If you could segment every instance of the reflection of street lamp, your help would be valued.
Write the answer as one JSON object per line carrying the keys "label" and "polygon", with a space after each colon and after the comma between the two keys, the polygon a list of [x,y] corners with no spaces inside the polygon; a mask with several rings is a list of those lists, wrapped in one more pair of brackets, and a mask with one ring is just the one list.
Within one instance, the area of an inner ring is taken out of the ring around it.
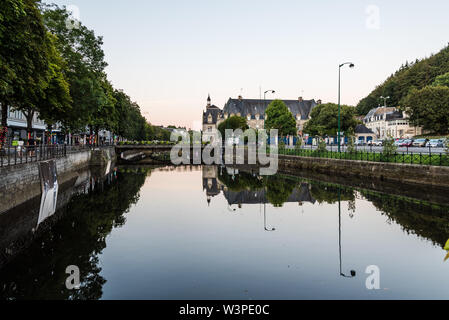
{"label": "reflection of street lamp", "polygon": [[341,152],[341,101],[340,103],[341,97],[341,69],[343,66],[348,64],[350,68],[354,68],[355,65],[354,64],[350,62],[345,62],[347,63],[340,64],[339,67],[339,72],[338,91],[338,152]]}
{"label": "reflection of street lamp", "polygon": [[265,231],[271,232],[277,230],[274,228],[267,228],[266,210],[266,189],[265,187],[264,201],[265,199],[264,204],[264,227]]}
{"label": "reflection of street lamp", "polygon": [[342,272],[342,244],[341,246],[342,241],[342,237],[341,218],[341,191],[339,187],[338,192],[338,199],[339,219],[339,256],[340,270],[340,274],[342,277],[351,278],[355,277],[356,275],[356,271],[352,270],[350,271],[350,275],[347,275]]}

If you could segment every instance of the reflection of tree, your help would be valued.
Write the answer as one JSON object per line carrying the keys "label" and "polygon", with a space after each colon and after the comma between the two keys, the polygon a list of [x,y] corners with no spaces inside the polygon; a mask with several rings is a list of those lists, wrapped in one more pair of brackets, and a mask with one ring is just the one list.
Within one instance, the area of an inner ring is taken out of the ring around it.
{"label": "reflection of tree", "polygon": [[[123,214],[129,211],[131,205],[136,203],[139,198],[139,191],[145,181],[146,173],[122,174],[118,173],[118,181],[85,195],[80,195],[73,198],[63,211],[56,214],[62,217],[51,229],[35,239],[30,247],[23,252],[2,270],[0,274],[1,283],[6,283],[5,287],[0,287],[0,298],[9,299],[97,299],[102,298],[102,287],[106,281],[100,274],[101,270],[99,266],[98,256],[106,246],[106,237],[115,228],[122,226],[125,222]],[[65,272],[66,266],[75,265],[79,267],[81,275],[81,290],[68,291],[65,286],[65,281],[68,276]]]}
{"label": "reflection of tree", "polygon": [[354,190],[349,188],[343,188],[339,186],[325,184],[316,182],[311,182],[311,192],[313,196],[320,204],[323,203],[333,204],[339,202],[339,189],[341,196],[341,201],[354,201],[355,197]]}
{"label": "reflection of tree", "polygon": [[263,179],[260,177],[251,175],[250,173],[242,172],[235,176],[229,175],[225,169],[223,173],[219,173],[218,177],[219,181],[227,187],[231,191],[239,192],[245,190],[258,190],[263,189],[264,185]]}
{"label": "reflection of tree", "polygon": [[277,176],[268,176],[266,180],[267,192],[267,199],[273,206],[278,207],[282,207],[292,193],[297,184],[295,181]]}
{"label": "reflection of tree", "polygon": [[267,200],[276,207],[282,207],[292,193],[294,189],[298,184],[296,181],[279,176],[266,176],[268,177],[254,176],[245,172],[241,172],[237,175],[233,176],[228,174],[227,172],[219,174],[218,178],[230,191],[239,192],[249,190],[253,191],[265,189]]}
{"label": "reflection of tree", "polygon": [[434,204],[390,195],[371,192],[361,191],[362,195],[391,220],[399,224],[408,234],[415,234],[421,237],[429,239],[436,245],[443,247],[449,237],[449,207]]}

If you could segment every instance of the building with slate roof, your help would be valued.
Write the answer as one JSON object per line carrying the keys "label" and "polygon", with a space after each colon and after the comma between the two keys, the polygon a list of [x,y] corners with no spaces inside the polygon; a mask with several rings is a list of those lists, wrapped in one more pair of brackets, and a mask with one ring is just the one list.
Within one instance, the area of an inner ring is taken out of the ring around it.
{"label": "building with slate roof", "polygon": [[[241,96],[236,99],[230,98],[223,109],[211,104],[211,100],[209,95],[207,102],[206,110],[203,114],[203,136],[209,137],[215,135],[219,124],[231,116],[240,116],[246,118],[250,128],[256,129],[264,129],[264,126],[266,118],[266,110],[268,106],[273,100],[245,99]],[[297,100],[283,100],[296,120],[298,132],[298,134],[302,135],[302,131],[305,123],[310,119],[311,112],[316,105],[321,103],[321,101],[309,100],[305,100],[301,97]]]}
{"label": "building with slate roof", "polygon": [[417,135],[421,135],[424,133],[421,127],[415,127],[410,124],[408,115],[404,112],[398,110],[398,109],[390,107],[380,107],[370,110],[369,112],[365,117],[363,121],[367,128],[371,130],[380,139],[384,139],[390,136],[396,139],[412,138]]}

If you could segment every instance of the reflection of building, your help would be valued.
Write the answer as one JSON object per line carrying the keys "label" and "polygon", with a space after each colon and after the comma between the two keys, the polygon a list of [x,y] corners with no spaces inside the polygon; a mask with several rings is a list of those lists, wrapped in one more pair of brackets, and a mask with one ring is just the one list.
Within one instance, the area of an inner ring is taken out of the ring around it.
{"label": "reflection of building", "polygon": [[407,115],[403,112],[391,107],[378,107],[370,111],[363,120],[366,126],[376,134],[377,138],[384,139],[390,136],[396,139],[403,138],[411,138],[414,136],[423,134],[422,128],[411,126]]}
{"label": "reflection of building", "polygon": [[[222,110],[216,106],[211,104],[211,100],[209,95],[207,102],[206,110],[203,114],[203,136],[208,137],[213,137],[216,133],[219,124],[228,118],[234,116],[240,116],[246,119],[249,127],[255,129],[264,129],[265,125],[266,116],[265,112],[268,106],[273,100],[249,99],[244,99],[240,95],[237,100],[230,98]],[[305,123],[310,119],[311,112],[316,105],[321,103],[321,101],[315,102],[315,100],[305,100],[301,97],[296,100],[283,100],[296,120],[298,132],[301,134]]]}
{"label": "reflection of building", "polygon": [[[222,193],[226,199],[229,205],[255,204],[266,203],[270,203],[267,199],[267,191],[262,188],[258,190],[231,191],[223,184],[218,180],[218,172],[219,168],[216,166],[203,166],[203,190],[206,190],[207,201],[209,205],[212,199],[212,198]],[[306,183],[302,183],[301,185],[293,189],[287,200],[284,202],[289,203],[295,202],[301,204],[307,202],[315,203],[315,200],[311,194],[310,189],[310,185]]]}
{"label": "reflection of building", "polygon": [[211,198],[216,196],[220,194],[221,188],[219,185],[218,178],[217,180],[218,174],[218,167],[214,166],[203,166],[203,173],[202,171],[203,179],[203,190],[207,191],[206,192],[208,205],[211,201]]}
{"label": "reflection of building", "polygon": [[[252,204],[269,203],[267,199],[267,193],[265,189],[261,189],[259,190],[248,190],[237,192],[226,190],[228,191],[223,191],[225,197],[230,205]],[[316,200],[313,198],[310,192],[309,184],[303,183],[298,187],[294,188],[292,192],[288,198],[284,203],[301,203],[308,202],[315,203]]]}

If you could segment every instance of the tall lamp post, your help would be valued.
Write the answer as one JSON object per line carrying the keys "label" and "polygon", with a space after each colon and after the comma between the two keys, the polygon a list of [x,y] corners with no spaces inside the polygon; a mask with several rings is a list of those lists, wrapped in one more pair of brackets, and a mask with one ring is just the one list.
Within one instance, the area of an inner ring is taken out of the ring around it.
{"label": "tall lamp post", "polygon": [[347,63],[340,64],[339,67],[339,73],[338,92],[338,151],[340,154],[341,150],[341,100],[341,68],[345,65],[349,65],[350,68],[354,68],[355,65],[351,62],[345,62]]}
{"label": "tall lamp post", "polygon": [[390,96],[385,97],[383,96],[382,96],[379,98],[384,100],[384,107],[387,107],[387,102],[386,102],[389,98],[390,100]]}
{"label": "tall lamp post", "polygon": [[[269,93],[275,94],[277,92],[274,90],[268,90],[264,92],[264,107],[265,109],[266,101],[266,94]],[[266,114],[265,112],[264,119],[264,123],[266,120]],[[269,140],[270,142],[270,146],[271,144],[271,136]]]}

